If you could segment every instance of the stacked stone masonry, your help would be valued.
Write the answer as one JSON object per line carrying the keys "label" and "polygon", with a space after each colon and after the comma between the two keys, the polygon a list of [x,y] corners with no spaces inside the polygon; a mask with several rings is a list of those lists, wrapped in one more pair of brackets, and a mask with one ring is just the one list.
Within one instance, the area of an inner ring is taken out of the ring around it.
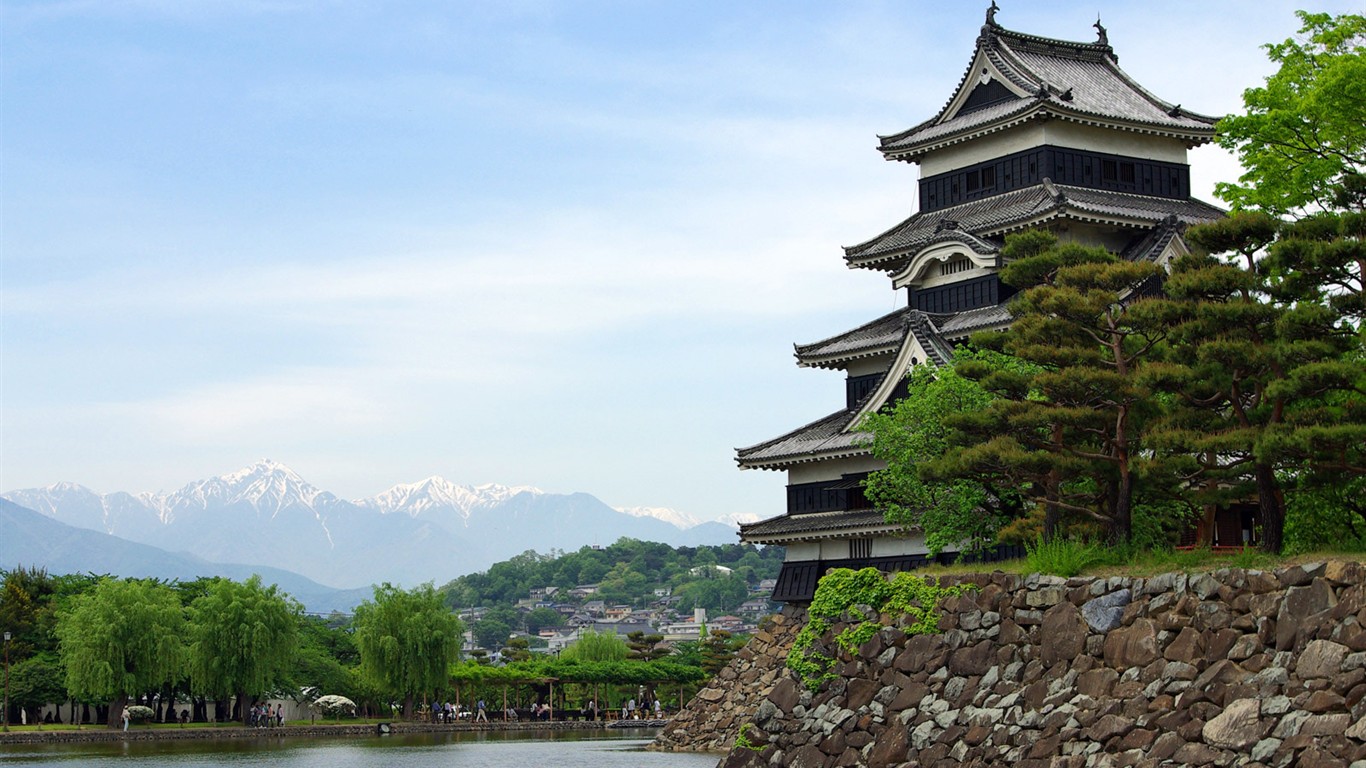
{"label": "stacked stone masonry", "polygon": [[752,720],[756,707],[767,698],[779,681],[791,677],[785,666],[787,653],[805,622],[805,610],[788,607],[762,625],[726,668],[722,669],[666,726],[654,743],[653,748],[668,751],[724,752],[730,750],[742,725]]}
{"label": "stacked stone masonry", "polygon": [[1023,768],[1074,768],[1112,766],[1297,766],[1366,768],[1366,569],[1359,563],[1330,562],[1268,572],[1230,568],[1207,574],[1165,574],[1151,578],[1072,578],[995,573],[944,578],[944,583],[970,583],[977,588],[944,602],[940,634],[907,636],[892,616],[881,617],[884,628],[854,654],[842,653],[832,640],[837,624],[819,649],[836,658],[837,678],[811,693],[782,664],[803,616],[790,608],[773,630],[761,634],[658,740],[659,748],[730,749],[743,726],[751,748],[732,748],[721,763],[727,768],[869,766],[1019,766]]}

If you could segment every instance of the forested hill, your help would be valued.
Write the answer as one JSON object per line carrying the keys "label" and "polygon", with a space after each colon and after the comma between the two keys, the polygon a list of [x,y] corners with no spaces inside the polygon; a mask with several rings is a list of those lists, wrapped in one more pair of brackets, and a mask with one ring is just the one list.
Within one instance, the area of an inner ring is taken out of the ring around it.
{"label": "forested hill", "polygon": [[642,608],[657,599],[657,589],[667,588],[679,599],[676,609],[687,611],[695,607],[727,611],[736,609],[764,579],[776,579],[784,555],[781,547],[758,548],[745,544],[692,547],[674,547],[664,544],[623,538],[608,547],[585,547],[569,553],[552,550],[547,555],[530,551],[494,565],[484,572],[462,576],[440,588],[447,603],[456,609],[480,606],[510,606],[530,597],[531,591],[554,587],[557,592],[548,599],[558,602],[573,602],[568,593],[580,586],[595,585],[591,599]]}

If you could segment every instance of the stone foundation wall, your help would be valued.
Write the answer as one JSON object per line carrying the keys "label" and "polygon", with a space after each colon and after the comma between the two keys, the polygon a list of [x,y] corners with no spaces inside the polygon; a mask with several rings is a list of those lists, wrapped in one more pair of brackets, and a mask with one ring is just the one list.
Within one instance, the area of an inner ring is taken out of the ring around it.
{"label": "stone foundation wall", "polygon": [[[1094,766],[1366,766],[1366,569],[1356,562],[1294,566],[1274,573],[1227,568],[1210,574],[1166,574],[1148,579],[1025,577],[996,573],[944,579],[977,586],[977,590],[945,601],[941,634],[908,636],[887,616],[887,626],[854,654],[840,652],[828,635],[822,650],[837,658],[836,679],[812,694],[787,670],[775,671],[768,690],[732,676],[735,690],[719,690],[698,710],[730,708],[729,722],[705,735],[701,729],[719,716],[695,713],[694,746],[723,743],[748,722],[747,738],[758,749],[732,749],[722,763],[729,768],[756,766],[1022,766],[1026,768],[1078,768]],[[758,658],[773,660],[786,654],[775,642],[790,639],[798,624],[789,617],[783,633],[750,660],[746,674],[755,678]]]}
{"label": "stone foundation wall", "polygon": [[671,720],[655,741],[653,747],[660,750],[725,752],[730,750],[742,724],[752,721],[756,708],[772,691],[777,683],[789,675],[785,666],[787,654],[798,631],[805,625],[805,609],[787,607],[768,624],[760,628],[736,657]]}

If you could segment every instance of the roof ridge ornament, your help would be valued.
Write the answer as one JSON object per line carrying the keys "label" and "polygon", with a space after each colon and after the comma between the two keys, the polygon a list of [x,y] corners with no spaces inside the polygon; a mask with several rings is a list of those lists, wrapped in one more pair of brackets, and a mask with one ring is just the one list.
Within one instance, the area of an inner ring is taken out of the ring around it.
{"label": "roof ridge ornament", "polygon": [[1056,201],[1061,202],[1067,200],[1064,194],[1054,183],[1049,176],[1042,179],[1042,184],[1047,195]]}
{"label": "roof ridge ornament", "polygon": [[1092,26],[1097,30],[1098,36],[1096,43],[1100,45],[1109,45],[1107,29],[1101,24],[1101,18],[1099,13],[1098,13],[1096,22]]}
{"label": "roof ridge ornament", "polygon": [[1181,117],[1182,113],[1181,104],[1177,103],[1167,114],[1172,117]]}
{"label": "roof ridge ornament", "polygon": [[986,12],[985,22],[987,26],[994,27],[998,26],[995,17],[996,13],[999,11],[999,7],[996,2],[993,0]]}

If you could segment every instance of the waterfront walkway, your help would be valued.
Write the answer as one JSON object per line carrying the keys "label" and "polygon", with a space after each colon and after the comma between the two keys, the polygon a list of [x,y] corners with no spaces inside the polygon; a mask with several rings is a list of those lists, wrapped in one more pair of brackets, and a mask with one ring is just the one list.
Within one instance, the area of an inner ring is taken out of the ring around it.
{"label": "waterfront walkway", "polygon": [[80,730],[57,727],[0,733],[0,746],[17,744],[215,739],[233,739],[315,737],[374,737],[386,734],[447,732],[462,733],[489,731],[524,731],[530,733],[538,731],[557,730],[662,728],[668,720],[562,721],[526,721],[474,723],[436,723],[397,721],[357,723],[324,723],[293,725],[271,728],[253,728],[244,726],[184,727],[162,726],[156,727],[134,726],[127,731],[96,725],[83,726]]}

